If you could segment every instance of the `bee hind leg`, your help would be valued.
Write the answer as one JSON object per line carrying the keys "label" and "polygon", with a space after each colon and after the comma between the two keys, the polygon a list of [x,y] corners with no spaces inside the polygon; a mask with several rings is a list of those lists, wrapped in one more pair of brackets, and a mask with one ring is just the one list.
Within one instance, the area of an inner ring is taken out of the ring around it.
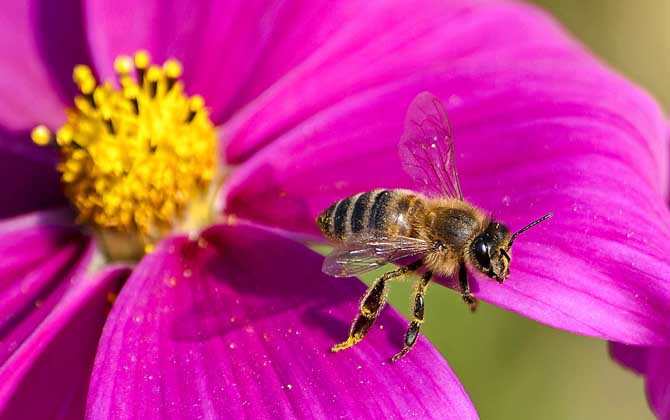
{"label": "bee hind leg", "polygon": [[468,276],[465,264],[461,264],[459,268],[459,282],[461,290],[461,295],[464,302],[469,305],[472,312],[476,311],[478,307],[478,301],[471,293],[468,280]]}
{"label": "bee hind leg", "polygon": [[331,349],[332,352],[337,352],[351,347],[361,341],[370,330],[380,313],[386,301],[387,293],[387,282],[390,280],[415,270],[423,264],[420,260],[414,263],[386,273],[376,280],[367,290],[361,302],[359,311],[351,326],[348,338],[344,342],[334,345]]}
{"label": "bee hind leg", "polygon": [[413,347],[417,341],[421,325],[424,321],[424,311],[425,303],[424,298],[427,287],[432,277],[432,272],[428,271],[421,278],[418,282],[414,294],[413,318],[406,332],[404,340],[404,345],[402,350],[392,357],[391,361],[395,362],[408,353]]}

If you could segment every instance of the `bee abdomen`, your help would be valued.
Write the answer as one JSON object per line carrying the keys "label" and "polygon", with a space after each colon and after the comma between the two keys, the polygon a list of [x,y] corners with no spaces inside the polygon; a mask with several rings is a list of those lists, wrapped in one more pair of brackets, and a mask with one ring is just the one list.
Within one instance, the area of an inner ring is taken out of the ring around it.
{"label": "bee abdomen", "polygon": [[326,209],[318,216],[317,223],[320,229],[325,236],[332,240],[342,240],[350,235],[352,223],[351,220],[351,215],[356,209],[356,204],[357,200],[362,194],[358,194],[336,202]]}
{"label": "bee abdomen", "polygon": [[351,216],[350,224],[351,228],[351,233],[355,234],[363,231],[367,225],[365,217],[369,210],[370,206],[371,197],[373,197],[373,192],[367,192],[358,195],[355,200],[354,205]]}
{"label": "bee abdomen", "polygon": [[412,234],[412,227],[410,221],[420,204],[416,196],[402,190],[376,190],[369,192],[361,193],[336,202],[319,215],[317,222],[323,234],[331,240],[342,241],[357,235],[372,234],[404,235],[408,236]]}

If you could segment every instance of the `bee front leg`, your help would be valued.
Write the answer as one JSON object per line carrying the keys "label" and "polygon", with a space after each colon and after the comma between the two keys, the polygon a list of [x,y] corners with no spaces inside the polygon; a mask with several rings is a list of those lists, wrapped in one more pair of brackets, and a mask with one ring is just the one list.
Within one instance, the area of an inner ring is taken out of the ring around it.
{"label": "bee front leg", "polygon": [[358,314],[352,323],[347,340],[332,347],[330,351],[335,352],[349,348],[361,341],[370,330],[380,313],[386,301],[387,293],[387,287],[386,283],[390,280],[415,270],[422,265],[422,261],[418,261],[410,265],[401,267],[396,270],[386,273],[374,282],[368,289],[361,302]]}
{"label": "bee front leg", "polygon": [[468,280],[468,276],[465,264],[461,263],[459,270],[459,280],[461,291],[462,298],[465,303],[469,305],[472,312],[476,311],[478,306],[478,302],[476,298],[471,293]]}
{"label": "bee front leg", "polygon": [[417,341],[421,325],[424,321],[424,298],[427,287],[432,277],[432,272],[427,271],[418,282],[414,294],[414,299],[413,318],[409,326],[405,335],[403,348],[400,352],[393,356],[391,360],[395,362],[408,353],[413,347]]}

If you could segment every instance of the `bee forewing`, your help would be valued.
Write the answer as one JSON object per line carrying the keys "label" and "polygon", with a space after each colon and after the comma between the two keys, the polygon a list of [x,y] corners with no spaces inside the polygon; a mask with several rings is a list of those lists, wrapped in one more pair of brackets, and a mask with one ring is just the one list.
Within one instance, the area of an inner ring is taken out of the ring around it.
{"label": "bee forewing", "polygon": [[408,175],[412,177],[422,191],[428,195],[453,198],[463,200],[458,178],[455,162],[453,139],[451,128],[446,112],[439,99],[430,93],[422,92],[417,95],[409,106],[405,120],[404,131],[399,143],[399,153],[403,168]]}
{"label": "bee forewing", "polygon": [[360,238],[340,244],[325,258],[322,269],[324,273],[337,277],[346,277],[361,274],[381,267],[387,264],[411,257],[422,255],[435,250],[435,245],[422,239],[398,236],[396,237],[376,237]]}

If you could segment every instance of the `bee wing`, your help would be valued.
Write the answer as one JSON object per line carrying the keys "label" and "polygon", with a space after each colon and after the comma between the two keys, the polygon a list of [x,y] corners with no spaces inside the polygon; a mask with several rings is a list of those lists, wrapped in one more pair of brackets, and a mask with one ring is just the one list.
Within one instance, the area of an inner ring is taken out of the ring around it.
{"label": "bee wing", "polygon": [[422,92],[417,95],[409,106],[405,120],[404,131],[399,144],[399,153],[403,168],[424,190],[428,195],[455,198],[463,200],[456,167],[452,132],[445,109],[438,98],[428,92]]}
{"label": "bee wing", "polygon": [[324,260],[322,271],[334,277],[346,277],[367,272],[393,262],[406,258],[421,255],[436,249],[435,244],[421,239],[405,237],[383,237],[358,238],[344,243],[335,248]]}

